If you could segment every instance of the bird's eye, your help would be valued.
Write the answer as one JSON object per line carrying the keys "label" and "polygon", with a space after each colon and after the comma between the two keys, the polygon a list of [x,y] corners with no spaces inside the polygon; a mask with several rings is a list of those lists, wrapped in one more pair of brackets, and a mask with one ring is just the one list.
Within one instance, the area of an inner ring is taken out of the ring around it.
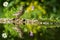
{"label": "bird's eye", "polygon": [[12,19],[15,20],[15,18]]}
{"label": "bird's eye", "polygon": [[23,25],[25,25],[25,19],[23,19]]}
{"label": "bird's eye", "polygon": [[22,20],[25,21],[25,19]]}
{"label": "bird's eye", "polygon": [[22,24],[25,25],[25,23]]}

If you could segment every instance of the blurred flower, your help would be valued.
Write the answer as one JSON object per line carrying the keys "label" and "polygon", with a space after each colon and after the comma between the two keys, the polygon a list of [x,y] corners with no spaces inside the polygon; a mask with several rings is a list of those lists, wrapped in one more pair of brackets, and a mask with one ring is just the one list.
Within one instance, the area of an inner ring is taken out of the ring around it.
{"label": "blurred flower", "polygon": [[34,10],[34,6],[32,6],[32,10]]}
{"label": "blurred flower", "polygon": [[33,31],[33,33],[37,33],[36,28],[34,28]]}
{"label": "blurred flower", "polygon": [[7,34],[6,33],[2,33],[2,37],[5,38],[7,38]]}
{"label": "blurred flower", "polygon": [[32,2],[29,6],[28,8],[27,6],[26,12],[32,12],[30,11],[34,10],[34,6]]}
{"label": "blurred flower", "polygon": [[45,9],[41,6],[38,6],[38,8],[43,14],[47,14],[46,13]]}
{"label": "blurred flower", "polygon": [[33,32],[31,30],[30,34],[31,38],[33,36]]}
{"label": "blurred flower", "polygon": [[36,29],[39,30],[40,30],[41,27],[39,26],[38,25]]}
{"label": "blurred flower", "polygon": [[38,2],[36,0],[34,3],[34,6],[37,6]]}
{"label": "blurred flower", "polygon": [[9,6],[8,5],[8,2],[4,2],[3,5],[5,7]]}
{"label": "blurred flower", "polygon": [[34,6],[31,5],[27,8],[26,12],[32,12],[30,11],[34,10]]}
{"label": "blurred flower", "polygon": [[26,24],[28,29],[31,30],[32,29],[32,25],[30,24]]}

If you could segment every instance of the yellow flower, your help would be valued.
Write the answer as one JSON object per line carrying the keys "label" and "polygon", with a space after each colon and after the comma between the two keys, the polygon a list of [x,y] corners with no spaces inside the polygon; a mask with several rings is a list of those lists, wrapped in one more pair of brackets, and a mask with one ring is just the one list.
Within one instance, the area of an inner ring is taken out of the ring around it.
{"label": "yellow flower", "polygon": [[38,3],[36,0],[34,3],[34,5],[35,7]]}
{"label": "yellow flower", "polygon": [[26,24],[28,29],[31,30],[32,30],[32,25],[30,24]]}
{"label": "yellow flower", "polygon": [[33,33],[37,33],[36,29],[33,29]]}
{"label": "yellow flower", "polygon": [[30,12],[31,8],[28,7],[26,11],[29,12]]}
{"label": "yellow flower", "polygon": [[36,29],[39,30],[40,30],[41,27],[39,26],[38,25]]}
{"label": "yellow flower", "polygon": [[42,10],[43,14],[46,14],[46,11],[44,10]]}
{"label": "yellow flower", "polygon": [[44,9],[40,6],[38,6],[38,9],[42,10]]}
{"label": "yellow flower", "polygon": [[38,9],[42,11],[44,15],[45,13],[46,15],[46,12],[43,8],[42,6],[38,6]]}
{"label": "yellow flower", "polygon": [[28,12],[30,12],[32,9],[32,5],[31,5],[25,10]]}

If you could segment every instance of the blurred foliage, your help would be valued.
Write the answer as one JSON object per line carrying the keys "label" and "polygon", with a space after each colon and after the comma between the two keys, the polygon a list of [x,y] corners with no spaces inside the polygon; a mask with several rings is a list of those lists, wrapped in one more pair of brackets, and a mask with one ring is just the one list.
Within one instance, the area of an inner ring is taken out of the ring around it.
{"label": "blurred foliage", "polygon": [[[17,12],[18,10],[19,12],[19,8],[20,9],[22,5],[26,5],[26,9],[25,7],[26,11],[25,9],[24,14],[19,18],[30,19],[34,19],[41,20],[39,19],[44,20],[49,20],[47,19],[53,20],[60,21],[60,0],[0,0],[0,18],[14,18],[16,17],[12,15]],[[24,38],[19,38],[18,33],[14,30],[11,28],[15,26],[12,24],[0,24],[0,30],[1,28],[0,33],[0,35],[5,32],[8,34],[8,37],[4,39],[4,37],[3,39],[1,35],[0,38],[0,40],[60,40],[60,35],[59,37],[60,33],[60,26],[59,28],[55,27],[57,28],[46,28],[49,26],[43,26],[33,25],[29,24],[21,25],[20,26],[24,33],[23,37],[24,35]],[[8,2],[8,6],[6,7],[3,6],[3,4],[4,2]],[[34,35],[33,37],[30,37],[29,32],[32,31]],[[53,27],[53,26],[52,25],[52,27]]]}

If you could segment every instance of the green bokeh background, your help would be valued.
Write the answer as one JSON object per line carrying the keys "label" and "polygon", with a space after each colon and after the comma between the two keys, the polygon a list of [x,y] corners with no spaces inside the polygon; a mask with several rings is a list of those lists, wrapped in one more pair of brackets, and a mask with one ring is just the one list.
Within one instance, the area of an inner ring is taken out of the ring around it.
{"label": "green bokeh background", "polygon": [[[17,10],[18,12],[21,6],[22,5],[26,5],[25,9],[27,9],[23,12],[25,13],[19,18],[30,19],[34,19],[41,20],[39,19],[43,20],[47,20],[50,19],[51,20],[60,21],[60,0],[0,0],[0,18],[14,18],[16,17],[12,15],[17,12]],[[24,38],[20,38],[18,35],[18,33],[14,30],[11,28],[15,26],[12,24],[0,24],[0,40],[60,40],[60,27],[53,27],[52,25],[52,28],[48,28],[48,26],[44,26],[32,25],[28,24],[27,26],[27,24],[23,25],[20,25],[21,29],[22,29],[24,33],[23,37],[24,35]],[[3,38],[2,35],[2,33],[5,33],[3,32],[7,33],[8,37],[7,38]],[[5,2],[8,2],[8,6],[6,7],[3,6],[4,1]],[[34,35],[33,37],[30,37],[29,32],[32,31]],[[32,6],[34,6],[34,10],[32,10]]]}

